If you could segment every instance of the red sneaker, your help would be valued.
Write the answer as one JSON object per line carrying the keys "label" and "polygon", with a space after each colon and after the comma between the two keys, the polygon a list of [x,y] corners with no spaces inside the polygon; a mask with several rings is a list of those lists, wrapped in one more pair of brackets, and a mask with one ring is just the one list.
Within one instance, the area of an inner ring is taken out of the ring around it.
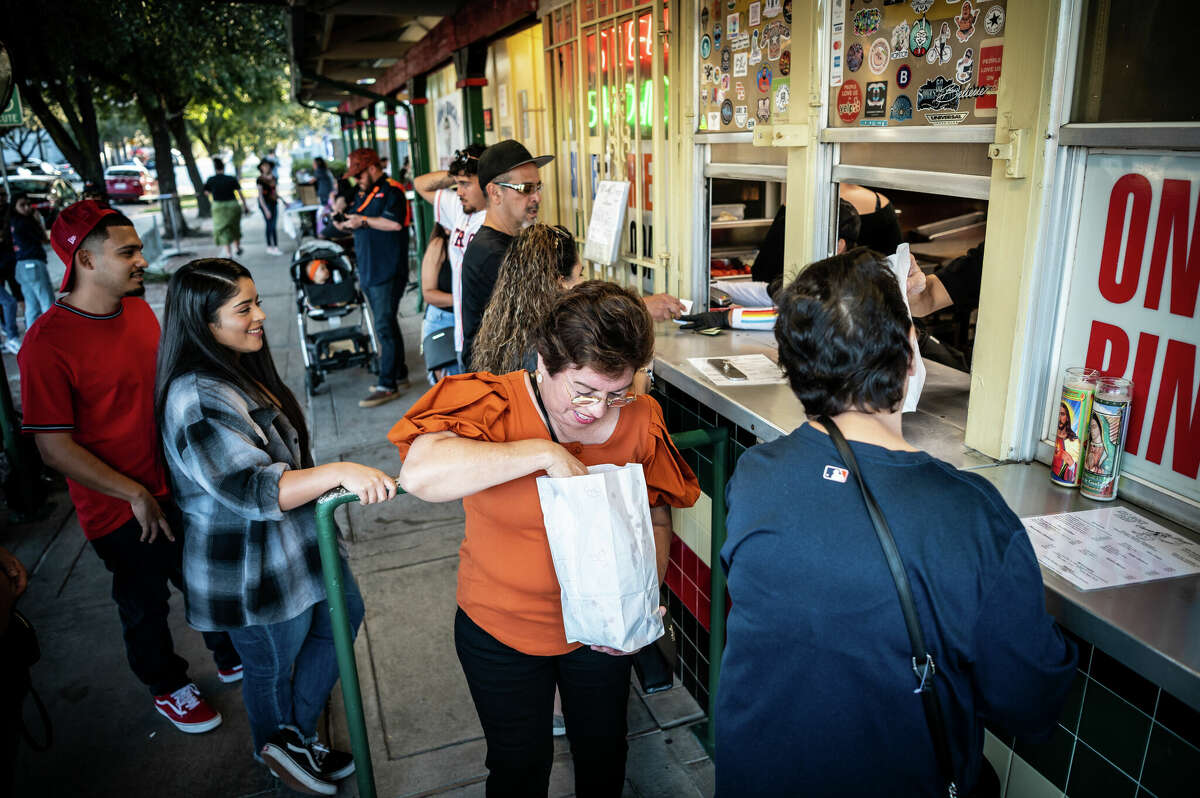
{"label": "red sneaker", "polygon": [[155,706],[158,712],[167,718],[180,730],[187,733],[202,733],[215,728],[221,724],[222,718],[203,698],[195,684],[190,683],[170,694],[155,697]]}
{"label": "red sneaker", "polygon": [[243,680],[243,666],[239,664],[228,669],[222,668],[218,668],[218,678],[223,683],[233,683]]}

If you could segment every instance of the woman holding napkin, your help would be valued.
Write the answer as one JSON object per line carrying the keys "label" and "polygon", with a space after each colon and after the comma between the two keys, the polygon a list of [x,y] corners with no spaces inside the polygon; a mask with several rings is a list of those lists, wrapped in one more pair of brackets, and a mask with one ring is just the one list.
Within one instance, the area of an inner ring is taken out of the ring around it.
{"label": "woman holding napkin", "polygon": [[560,689],[579,796],[620,796],[624,782],[626,719],[632,653],[566,642],[558,584],[548,544],[535,479],[540,476],[567,477],[585,474],[589,465],[641,463],[648,490],[660,582],[665,572],[672,529],[669,506],[688,507],[698,499],[700,485],[668,437],[660,407],[651,397],[631,395],[634,373],[649,362],[653,349],[652,321],[642,301],[630,291],[602,281],[588,281],[558,298],[536,334],[537,369],[497,375],[484,372],[446,377],[419,400],[388,434],[404,461],[400,479],[405,490],[427,501],[465,500],[466,532],[460,551],[455,628],[456,649],[487,739],[487,796],[546,796],[553,755],[551,720],[555,685]]}

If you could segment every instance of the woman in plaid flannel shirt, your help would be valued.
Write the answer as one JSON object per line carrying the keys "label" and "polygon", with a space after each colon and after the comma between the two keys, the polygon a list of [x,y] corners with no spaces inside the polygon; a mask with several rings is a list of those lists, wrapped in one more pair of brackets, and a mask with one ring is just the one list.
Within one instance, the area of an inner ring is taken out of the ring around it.
{"label": "woman in plaid flannel shirt", "polygon": [[[340,485],[357,494],[364,505],[393,498],[396,482],[380,470],[352,463],[313,464],[305,420],[295,397],[278,376],[265,339],[264,314],[250,272],[230,259],[203,259],[189,262],[171,277],[158,362],[156,402],[168,468],[186,522],[183,564],[188,622],[197,629],[227,631],[244,662],[243,696],[250,721],[256,755],[291,787],[313,794],[335,794],[337,781],[354,772],[352,756],[328,749],[315,740],[316,722],[339,675],[318,550],[313,503],[321,494]],[[343,558],[346,598],[355,630],[363,617],[362,598]]]}

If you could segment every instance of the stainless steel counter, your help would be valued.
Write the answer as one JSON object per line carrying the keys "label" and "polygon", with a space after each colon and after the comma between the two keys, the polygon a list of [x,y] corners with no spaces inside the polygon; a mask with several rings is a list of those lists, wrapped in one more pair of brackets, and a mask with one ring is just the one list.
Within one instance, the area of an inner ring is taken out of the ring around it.
{"label": "stainless steel counter", "polygon": [[[1049,611],[1066,627],[1200,711],[1200,575],[1083,593],[1058,576],[1043,569]],[[993,483],[1016,513],[1022,517],[1106,506],[1083,498],[1077,491],[1058,488],[1049,483],[1048,469],[1041,464],[999,463],[963,444],[970,375],[927,361],[928,375],[917,412],[903,415],[903,429],[907,441],[958,467],[973,470]],[[675,324],[658,324],[654,368],[655,378],[667,382],[766,442],[788,433],[805,421],[804,410],[787,385],[725,387],[714,385],[687,361],[691,357],[713,357],[760,353],[778,360],[772,333],[728,331],[711,338],[680,330]],[[1200,535],[1139,506],[1133,509],[1182,534],[1195,538]]]}
{"label": "stainless steel counter", "polygon": [[[786,384],[762,386],[715,386],[688,362],[688,358],[754,354],[763,354],[778,361],[773,333],[727,330],[714,338],[683,331],[670,322],[657,325],[654,370],[656,378],[665,380],[739,426],[752,432],[764,442],[788,433],[805,422],[803,408]],[[965,373],[927,361],[927,378],[917,412],[903,415],[903,428],[906,438],[914,444],[960,468],[973,468],[995,464],[993,460],[963,445],[970,377]]]}

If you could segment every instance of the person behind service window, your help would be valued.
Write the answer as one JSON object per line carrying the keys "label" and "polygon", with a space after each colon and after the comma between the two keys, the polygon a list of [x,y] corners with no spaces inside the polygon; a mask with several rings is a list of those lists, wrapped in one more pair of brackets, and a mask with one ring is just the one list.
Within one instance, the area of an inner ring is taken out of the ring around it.
{"label": "person behind service window", "polygon": [[935,458],[905,440],[899,419],[915,349],[915,334],[895,277],[877,253],[859,249],[812,264],[778,297],[779,319],[775,331],[781,367],[810,420],[785,437],[751,448],[740,459],[728,487],[728,538],[721,552],[731,601],[715,716],[717,796],[944,796],[945,792],[913,669],[911,648],[894,584],[860,490],[817,417],[829,416],[849,441],[866,483],[885,514],[909,575],[926,644],[935,656],[937,690],[946,721],[954,772],[962,796],[999,795],[999,782],[982,756],[985,723],[1022,736],[1051,731],[1075,676],[1076,653],[1047,614],[1041,573],[1022,523],[987,480]]}

